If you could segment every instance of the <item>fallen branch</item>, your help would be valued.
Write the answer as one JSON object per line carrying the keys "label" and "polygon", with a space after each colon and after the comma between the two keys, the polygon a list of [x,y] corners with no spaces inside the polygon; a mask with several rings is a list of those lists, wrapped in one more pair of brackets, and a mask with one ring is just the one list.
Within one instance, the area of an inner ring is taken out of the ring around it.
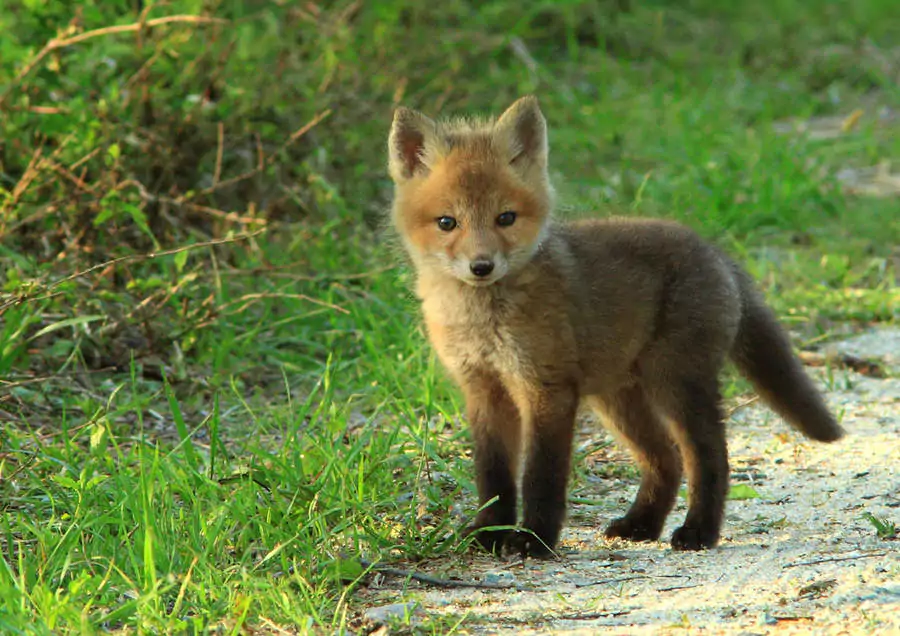
{"label": "fallen branch", "polygon": [[328,109],[319,113],[293,133],[279,148],[265,157],[260,146],[258,144],[258,161],[256,167],[248,171],[234,177],[221,181],[214,179],[213,185],[199,192],[200,195],[208,195],[218,190],[250,178],[260,173],[267,167],[272,164],[277,155],[303,136],[319,123],[330,115],[332,111]]}
{"label": "fallen branch", "polygon": [[701,584],[695,584],[691,585],[674,586],[663,588],[659,588],[655,591],[660,592],[664,592],[680,590],[696,588],[701,586]]}
{"label": "fallen branch", "polygon": [[262,218],[241,215],[234,212],[228,212],[190,202],[181,197],[175,198],[151,194],[142,183],[133,179],[126,179],[116,186],[117,190],[130,186],[136,188],[140,197],[146,202],[153,203],[163,203],[178,207],[186,207],[198,212],[204,213],[231,222],[246,224],[267,225],[268,221]]}
{"label": "fallen branch", "polygon": [[847,561],[886,556],[888,552],[876,552],[850,556],[825,558],[807,561],[791,563],[781,566],[785,569],[796,567],[826,563]]}
{"label": "fallen branch", "polygon": [[249,233],[226,238],[212,240],[161,251],[141,254],[132,254],[119,257],[100,263],[62,278],[46,286],[40,292],[42,296],[35,293],[16,296],[0,305],[0,316],[10,307],[19,305],[24,302],[47,299],[53,296],[53,290],[66,283],[100,270],[127,262],[136,262],[151,260],[184,252],[247,240],[264,233],[267,229],[263,228]]}
{"label": "fallen branch", "polygon": [[[8,390],[19,387],[35,384],[43,384],[56,379],[70,379],[72,374],[66,373],[55,373],[47,375],[31,377],[26,377],[23,379],[18,379],[14,376],[4,378],[0,378],[0,389]],[[95,369],[81,370],[79,372],[88,375],[108,372],[112,368]]]}
{"label": "fallen branch", "polygon": [[630,610],[618,610],[620,611],[596,612],[585,613],[579,614],[554,616],[554,619],[559,620],[584,621],[593,620],[597,620],[605,618],[612,618],[627,615],[632,611]]}
{"label": "fallen branch", "polygon": [[244,303],[233,313],[242,313],[252,303],[262,300],[276,298],[301,300],[337,311],[346,314],[350,313],[347,309],[309,296],[305,294],[281,292],[264,292],[260,293],[250,293],[234,299],[215,308],[221,313],[227,308],[240,303]]}
{"label": "fallen branch", "polygon": [[846,368],[866,376],[877,378],[881,378],[885,377],[885,371],[879,363],[848,354],[844,353],[824,353],[808,351],[802,351],[798,353],[800,359],[806,366],[821,367],[832,365],[841,368]]}
{"label": "fallen branch", "polygon": [[[0,207],[0,219],[4,216],[4,212],[16,206],[21,198],[44,169],[48,165],[58,158],[74,135],[70,134],[61,141],[49,157],[43,157],[43,149],[40,144],[34,151],[28,165],[10,194]],[[0,237],[6,236],[6,229],[0,225]]]}
{"label": "fallen branch", "polygon": [[440,578],[410,570],[400,569],[362,560],[360,562],[363,567],[384,575],[395,576],[415,580],[424,584],[447,588],[465,588],[501,590],[514,589],[518,591],[525,591],[534,589],[530,586],[514,583],[507,584],[449,579]]}
{"label": "fallen branch", "polygon": [[726,414],[726,419],[730,418],[738,411],[758,401],[760,396],[754,395],[735,405],[728,410]]}
{"label": "fallen branch", "polygon": [[630,576],[598,580],[585,583],[576,583],[575,587],[579,588],[595,586],[599,585],[612,584],[632,581],[635,580],[647,579],[652,578],[646,575],[636,575],[634,576]]}

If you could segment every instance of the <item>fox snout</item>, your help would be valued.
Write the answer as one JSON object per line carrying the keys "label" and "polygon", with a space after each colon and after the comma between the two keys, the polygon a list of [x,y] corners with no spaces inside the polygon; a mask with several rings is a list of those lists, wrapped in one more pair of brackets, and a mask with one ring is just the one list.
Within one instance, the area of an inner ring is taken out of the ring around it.
{"label": "fox snout", "polygon": [[472,274],[479,278],[484,278],[490,275],[494,270],[495,264],[492,258],[486,255],[480,255],[471,261],[469,267]]}
{"label": "fox snout", "polygon": [[460,254],[455,258],[451,267],[454,275],[463,282],[477,286],[490,285],[503,278],[508,272],[508,263],[504,255],[499,252],[478,251],[474,256],[467,256]]}

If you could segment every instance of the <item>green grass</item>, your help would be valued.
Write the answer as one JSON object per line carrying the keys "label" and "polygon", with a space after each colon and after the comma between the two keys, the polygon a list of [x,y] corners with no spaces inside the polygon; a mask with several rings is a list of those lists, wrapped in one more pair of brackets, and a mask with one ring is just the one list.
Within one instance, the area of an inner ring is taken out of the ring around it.
{"label": "green grass", "polygon": [[[171,24],[136,34],[103,34],[47,54],[27,75],[15,79],[46,42],[76,18],[68,36],[141,19],[130,2],[85,3],[77,18],[67,2],[13,2],[1,17],[0,82],[0,594],[0,632],[47,633],[117,630],[151,632],[330,631],[357,627],[364,605],[397,600],[366,588],[358,560],[455,559],[465,546],[454,532],[474,510],[474,488],[460,398],[438,366],[418,325],[410,274],[380,227],[389,196],[384,150],[391,109],[397,101],[434,113],[498,112],[522,92],[537,92],[550,125],[552,165],[566,215],[622,213],[680,218],[746,262],[800,342],[819,342],[850,326],[897,321],[896,252],[900,229],[895,198],[861,197],[845,192],[835,175],[900,157],[898,122],[878,115],[898,110],[895,3],[884,0],[844,3],[769,0],[752,6],[705,1],[517,3],[418,2],[340,3],[316,13],[296,3],[178,2],[152,7],[146,18],[202,13],[230,20],[229,24]],[[830,140],[781,131],[780,122],[849,114],[864,111],[856,126]],[[589,501],[596,489],[578,468],[572,495]],[[444,633],[457,621],[435,618],[410,630]],[[291,135],[323,113],[325,118],[291,142]],[[124,259],[76,277],[71,275],[115,258]],[[634,479],[624,467],[606,472]],[[730,396],[746,388],[729,380]]]}

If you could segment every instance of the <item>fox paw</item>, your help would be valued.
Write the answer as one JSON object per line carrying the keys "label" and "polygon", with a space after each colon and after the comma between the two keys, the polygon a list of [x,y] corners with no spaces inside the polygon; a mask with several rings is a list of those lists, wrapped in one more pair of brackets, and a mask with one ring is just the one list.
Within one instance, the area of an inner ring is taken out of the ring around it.
{"label": "fox paw", "polygon": [[626,516],[614,520],[606,527],[605,534],[605,538],[622,538],[627,540],[639,542],[646,541],[654,541],[658,539],[661,533],[661,529],[658,524],[651,524],[639,518],[633,518]]}
{"label": "fox paw", "polygon": [[676,529],[672,535],[671,544],[673,549],[681,551],[697,551],[712,548],[716,546],[718,542],[718,533],[707,529],[683,526]]}
{"label": "fox paw", "polygon": [[511,556],[515,555],[524,558],[529,557],[543,559],[550,558],[556,556],[554,552],[550,546],[530,532],[517,530],[512,532],[506,537],[504,553]]}

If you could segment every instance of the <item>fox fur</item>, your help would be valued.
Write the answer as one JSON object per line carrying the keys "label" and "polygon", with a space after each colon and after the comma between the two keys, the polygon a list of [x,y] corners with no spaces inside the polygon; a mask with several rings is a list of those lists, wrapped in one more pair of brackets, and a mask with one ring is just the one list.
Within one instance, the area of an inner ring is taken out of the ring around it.
{"label": "fox fur", "polygon": [[[435,121],[416,111],[397,108],[389,136],[389,171],[395,187],[391,219],[416,270],[416,289],[430,342],[463,393],[474,442],[476,481],[482,507],[470,529],[485,548],[546,557],[556,545],[564,522],[575,416],[580,404],[587,404],[631,451],[643,475],[631,509],[608,525],[605,535],[639,541],[659,538],[685,472],[689,486],[687,516],[670,540],[675,549],[696,550],[714,547],[720,538],[730,471],[718,376],[727,359],[731,359],[773,409],[805,436],[828,443],[844,434],[794,354],[788,338],[747,273],[728,256],[684,226],[665,220],[614,218],[561,223],[553,219],[554,192],[548,175],[548,129],[535,96],[520,98],[496,120]],[[522,500],[521,531],[489,529],[516,524],[519,492]]]}

